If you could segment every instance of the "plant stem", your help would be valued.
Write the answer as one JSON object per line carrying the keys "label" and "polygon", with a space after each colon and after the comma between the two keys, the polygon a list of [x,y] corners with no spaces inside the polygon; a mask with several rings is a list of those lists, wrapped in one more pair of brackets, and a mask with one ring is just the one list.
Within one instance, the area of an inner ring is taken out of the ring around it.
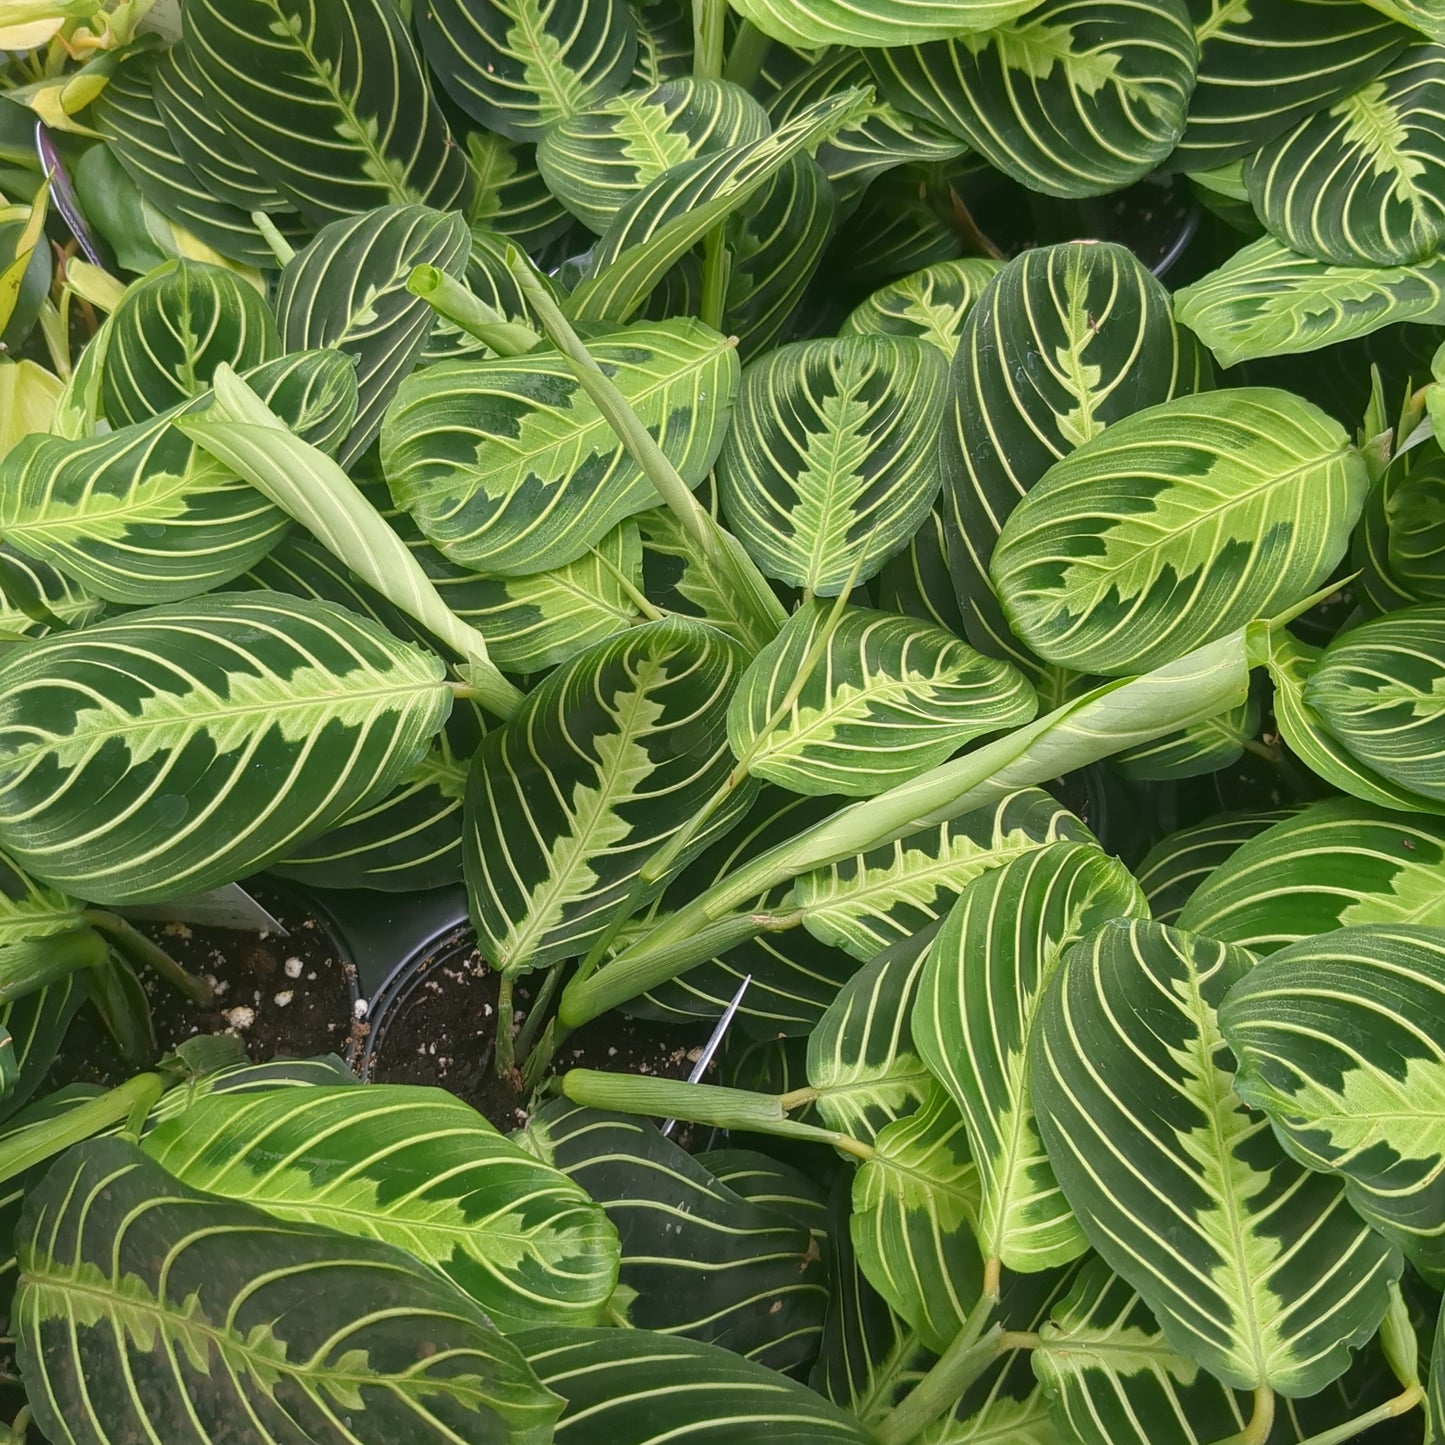
{"label": "plant stem", "polygon": [[1303,1440],[1299,1445],[1341,1445],[1367,1430],[1405,1414],[1417,1407],[1425,1399],[1425,1392],[1418,1383],[1407,1388],[1404,1392],[1379,1406],[1349,1421]]}
{"label": "plant stem", "polygon": [[566,965],[564,961],[560,961],[547,970],[544,980],[529,1009],[521,1029],[516,1036],[513,1052],[514,1056],[527,1055],[553,996],[560,983]]}
{"label": "plant stem", "polygon": [[250,219],[283,268],[295,257],[295,250],[281,233],[268,214],[260,210],[256,210],[250,213]]}
{"label": "plant stem", "polygon": [[209,984],[187,971],[156,944],[118,915],[102,909],[87,909],[83,916],[99,932],[109,939],[131,963],[148,967],[172,987],[199,1006],[207,1006],[214,1000],[214,992]]}
{"label": "plant stem", "polygon": [[747,90],[760,74],[772,42],[771,38],[746,19],[741,19],[723,69],[723,78]]}
{"label": "plant stem", "polygon": [[481,341],[500,357],[507,357],[524,354],[541,344],[542,338],[529,327],[511,320],[479,298],[464,284],[433,265],[423,264],[413,268],[407,282],[407,290],[423,299],[442,317]]}
{"label": "plant stem", "polygon": [[1265,1445],[1273,1428],[1275,1413],[1275,1393],[1268,1384],[1261,1384],[1255,1388],[1253,1409],[1250,1420],[1243,1430],[1221,1445]]}
{"label": "plant stem", "polygon": [[727,0],[693,0],[694,77],[701,79],[722,79]]}
{"label": "plant stem", "polygon": [[506,1078],[515,1068],[514,1017],[513,993],[514,989],[514,976],[508,972],[500,974],[497,1004],[497,1016],[494,1055],[495,1072],[499,1078]]}
{"label": "plant stem", "polygon": [[996,1297],[983,1292],[970,1312],[955,1339],[909,1394],[872,1431],[880,1445],[906,1445],[955,1404],[962,1394],[999,1354],[1000,1326],[984,1332],[997,1302]]}

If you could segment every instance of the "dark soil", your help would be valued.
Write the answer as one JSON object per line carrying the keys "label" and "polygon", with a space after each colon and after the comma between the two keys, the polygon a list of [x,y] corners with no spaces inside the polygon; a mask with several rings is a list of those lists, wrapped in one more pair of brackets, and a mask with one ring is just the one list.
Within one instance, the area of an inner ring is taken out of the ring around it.
{"label": "dark soil", "polygon": [[[307,1057],[330,1052],[346,1055],[353,1047],[353,1032],[365,1031],[354,1016],[355,973],[316,918],[308,914],[296,895],[263,881],[249,887],[251,894],[288,930],[289,936],[255,934],[175,923],[138,922],[134,924],[188,971],[211,982],[216,995],[213,1005],[200,1009],[143,967],[137,971],[150,1002],[159,1057],[197,1034],[232,1033],[241,1039],[255,1062],[279,1056]],[[92,1009],[85,1008],[72,1025],[50,1077],[52,1086],[76,1081],[112,1084],[128,1077],[137,1070],[123,1059]]]}
{"label": "dark soil", "polygon": [[[398,988],[393,1002],[380,1011],[380,1026],[363,1056],[362,1073],[371,1081],[440,1085],[470,1104],[506,1132],[525,1122],[529,1099],[518,1073],[499,1078],[493,1065],[499,976],[485,965],[468,930],[458,930],[433,951],[415,974]],[[579,1067],[655,1077],[686,1078],[711,1031],[710,1025],[660,1025],[610,1013],[566,1038],[552,1064],[553,1073]],[[514,994],[514,1013],[525,1015],[541,977],[519,981]]]}

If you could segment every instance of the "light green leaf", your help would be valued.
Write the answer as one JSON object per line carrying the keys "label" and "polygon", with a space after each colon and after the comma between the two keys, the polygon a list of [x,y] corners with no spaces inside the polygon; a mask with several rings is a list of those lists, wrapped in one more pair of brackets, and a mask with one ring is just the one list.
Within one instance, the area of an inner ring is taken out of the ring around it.
{"label": "light green leaf", "polygon": [[99,902],[135,903],[196,892],[249,875],[325,829],[365,799],[388,790],[413,767],[448,714],[451,698],[440,660],[333,606],[263,593],[221,594],[99,622],[80,633],[49,638],[0,658],[0,843],[36,877]]}
{"label": "light green leaf", "polygon": [[465,212],[473,229],[485,229],[509,238],[531,254],[566,233],[573,224],[573,217],[551,193],[536,164],[535,147],[515,142],[490,131],[475,129],[465,133],[464,146],[475,181],[474,195]]}
{"label": "light green leaf", "polygon": [[1156,924],[1122,919],[1105,925],[1070,951],[1047,992],[1032,1049],[1033,1097],[1049,1161],[1090,1242],[1108,1264],[1141,1294],[1171,1347],[1234,1389],[1269,1387],[1288,1397],[1313,1395],[1345,1371],[1352,1349],[1366,1343],[1379,1324],[1401,1264],[1399,1254],[1353,1214],[1338,1183],[1302,1169],[1283,1154],[1262,1115],[1249,1109],[1234,1090],[1233,1067],[1214,1012],[1228,990],[1254,963],[1244,950]]}
{"label": "light green leaf", "polygon": [[[716,791],[731,770],[724,732],[727,702],[744,662],[740,649],[722,634],[683,618],[645,624],[580,653],[529,695],[505,726],[489,734],[472,763],[466,801],[466,871],[474,920],[490,963],[514,974],[585,953],[630,894],[643,866]],[[745,787],[700,830],[680,864],[729,827],[751,798]]]}
{"label": "light green leaf", "polygon": [[466,113],[493,131],[516,140],[536,140],[552,120],[569,117],[622,90],[630,79],[637,50],[637,25],[624,0],[545,0],[432,0],[416,9],[416,27],[431,70],[453,101]]}
{"label": "light green leaf", "polygon": [[352,1087],[281,1089],[243,1095],[212,1092],[145,1136],[144,1152],[184,1184],[222,1198],[245,1202],[281,1219],[395,1244],[451,1280],[507,1332],[530,1323],[598,1324],[616,1281],[620,1245],[609,1220],[576,1184],[505,1139],[476,1111],[442,1090],[380,1084],[358,1091]]}
{"label": "light green leaf", "polygon": [[1126,778],[1143,781],[1182,779],[1213,773],[1238,761],[1259,730],[1260,713],[1257,701],[1252,697],[1243,704],[1213,718],[1206,719],[1140,747],[1121,752],[1112,762]]}
{"label": "light green leaf", "polygon": [[1099,196],[1126,186],[1147,174],[1172,151],[1183,131],[1198,58],[1195,35],[1184,0],[1047,0],[986,31],[911,48],[868,52],[868,60],[884,93],[896,105],[960,136],[992,165],[1030,189],[1061,197]]}
{"label": "light green leaf", "polygon": [[271,1442],[327,1438],[339,1445],[389,1445],[403,1437],[422,1445],[491,1437],[518,1445],[546,1445],[561,1406],[478,1307],[448,1281],[393,1246],[277,1220],[250,1206],[211,1198],[172,1179],[130,1143],[98,1138],[69,1151],[28,1198],[18,1231],[20,1278],[14,1313],[21,1366],[40,1428],[52,1439],[114,1445],[141,1439]]}
{"label": "light green leaf", "polygon": [[[382,426],[381,459],[393,497],[444,555],[464,566],[496,576],[546,571],[573,561],[625,518],[658,504],[655,488],[559,355],[546,351],[504,360],[450,362],[427,368],[405,381]],[[684,318],[658,323],[641,323],[590,343],[588,348],[690,487],[697,487],[711,468],[726,429],[740,366],[728,340],[694,319]]]}
{"label": "light green leaf", "polygon": [[982,1195],[977,1224],[979,1245],[989,1265],[984,1287],[996,1291],[1000,1265],[1029,1273],[1067,1262],[1086,1251],[1085,1241],[1045,1157],[1034,1116],[1036,1056],[1030,1049],[1045,992],[1066,948],[1104,921],[1144,912],[1143,896],[1123,865],[1091,845],[1063,842],[1029,853],[979,877],[964,889],[931,949],[912,1012],[913,1033],[920,1055],[964,1113]]}
{"label": "light green leaf", "polygon": [[728,710],[728,736],[736,757],[747,760],[749,773],[800,792],[868,796],[925,771],[978,735],[1027,722],[1037,706],[1031,687],[1008,664],[982,656],[951,635],[915,620],[848,606],[827,640],[822,658],[776,725],[770,726],[827,623],[830,603],[805,603],[749,667]]}
{"label": "light green leaf", "polygon": [[1445,19],[1437,0],[1365,0],[1375,9],[1395,20],[1414,29],[1436,41],[1445,42]]}
{"label": "light green leaf", "polygon": [[874,0],[864,8],[837,0],[734,0],[734,8],[766,35],[793,47],[809,50],[828,45],[865,47],[909,45],[994,28],[1030,9],[1038,0],[939,0]]}
{"label": "light green leaf", "polygon": [[1445,260],[1437,257],[1415,266],[1334,265],[1290,251],[1269,235],[1236,252],[1224,265],[1175,294],[1175,317],[1209,347],[1220,364],[1227,367],[1244,361],[1306,352],[1366,336],[1387,325],[1403,322],[1438,324],[1445,322]]}
{"label": "light green leaf", "polygon": [[1018,636],[1048,661],[1083,671],[1113,674],[1151,669],[1255,618],[1273,616],[1318,588],[1343,556],[1369,487],[1368,469],[1341,426],[1316,407],[1289,393],[1266,388],[1244,388],[1175,398],[1120,421],[1053,466],[1008,518],[989,567],[1004,612]]}
{"label": "light green leaf", "polygon": [[979,258],[940,262],[881,287],[856,307],[845,320],[839,334],[877,334],[915,337],[929,343],[951,361],[957,349],[963,324],[988,284],[1001,268],[1000,262]]}

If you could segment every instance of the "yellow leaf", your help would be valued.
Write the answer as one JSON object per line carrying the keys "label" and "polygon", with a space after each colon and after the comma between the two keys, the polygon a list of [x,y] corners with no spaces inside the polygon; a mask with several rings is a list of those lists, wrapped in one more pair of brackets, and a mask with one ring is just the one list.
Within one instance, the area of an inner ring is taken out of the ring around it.
{"label": "yellow leaf", "polygon": [[18,363],[0,358],[0,458],[27,434],[49,430],[64,385],[58,378],[32,361],[23,360]]}

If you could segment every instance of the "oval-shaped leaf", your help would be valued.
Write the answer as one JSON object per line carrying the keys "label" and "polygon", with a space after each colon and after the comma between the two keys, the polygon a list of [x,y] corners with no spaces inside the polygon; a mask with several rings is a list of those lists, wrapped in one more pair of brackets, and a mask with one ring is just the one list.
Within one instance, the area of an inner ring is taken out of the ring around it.
{"label": "oval-shaped leaf", "polygon": [[1021,16],[988,30],[913,48],[870,52],[868,59],[885,94],[895,104],[962,137],[991,164],[1030,189],[1061,197],[1101,195],[1128,185],[1148,173],[1173,150],[1183,131],[1199,53],[1185,0],[1045,0]]}
{"label": "oval-shaped leaf", "polygon": [[[182,599],[223,584],[262,558],[280,540],[290,518],[171,425],[179,417],[200,414],[212,404],[209,392],[148,420],[79,441],[34,435],[0,460],[0,531],[19,550],[72,576],[100,598],[133,604]],[[247,381],[304,439],[326,450],[334,449],[351,426],[355,411],[355,376],[351,364],[337,353],[309,352],[283,356],[248,373]]]}
{"label": "oval-shaped leaf", "polygon": [[911,45],[971,32],[990,30],[1029,10],[1037,0],[874,0],[864,8],[841,0],[736,0],[734,8],[766,35],[793,47],[808,50],[827,45],[866,47]]}
{"label": "oval-shaped leaf", "polygon": [[1285,1396],[1310,1396],[1339,1376],[1380,1323],[1401,1257],[1353,1213],[1338,1182],[1303,1170],[1283,1154],[1263,1117],[1239,1099],[1215,1011],[1232,984],[1246,975],[1254,960],[1244,950],[1149,922],[1117,920],[1071,949],[1047,993],[1032,1048],[1033,1098],[1049,1160],[1090,1242],[1109,1265],[1141,1294],[1172,1348],[1236,1390],[1268,1385]]}
{"label": "oval-shaped leaf", "polygon": [[1025,679],[1006,663],[983,656],[949,634],[920,621],[848,606],[827,636],[821,660],[789,701],[808,654],[824,637],[832,605],[817,601],[800,607],[774,641],[760,652],[745,674],[728,710],[728,737],[736,757],[746,758],[749,773],[801,793],[870,796],[940,763],[968,741],[984,733],[1025,723],[1034,715],[1037,700]]}
{"label": "oval-shaped leaf", "polygon": [[1004,612],[1019,637],[1047,660],[1078,670],[1111,674],[1148,671],[1258,617],[1270,617],[1320,586],[1344,554],[1369,487],[1368,469],[1341,426],[1313,405],[1280,390],[1248,388],[1179,397],[1118,422],[1053,467],[1008,518],[989,567]]}
{"label": "oval-shaped leaf", "polygon": [[1297,252],[1342,265],[1402,265],[1429,259],[1445,239],[1445,54],[1438,45],[1423,43],[1408,47],[1376,80],[1314,115],[1257,152],[1246,164],[1244,174],[1252,206],[1271,234]]}
{"label": "oval-shaped leaf", "polygon": [[965,636],[966,628],[956,591],[948,554],[944,508],[949,504],[941,499],[933,508],[910,540],[907,547],[884,565],[875,583],[880,607],[930,622],[957,636]]}
{"label": "oval-shaped leaf", "polygon": [[96,901],[135,903],[203,890],[253,873],[406,775],[446,717],[452,698],[440,660],[333,606],[268,593],[214,596],[137,612],[0,657],[0,843],[37,877]]}
{"label": "oval-shaped leaf", "polygon": [[835,596],[851,581],[865,581],[913,535],[931,507],[940,483],[935,438],[948,370],[935,349],[913,339],[858,336],[793,343],[750,363],[744,374],[730,429],[717,460],[718,495],[726,520],[765,574],[823,596]]}
{"label": "oval-shaped leaf", "polygon": [[674,165],[766,136],[770,129],[766,112],[745,90],[724,80],[687,78],[666,81],[648,91],[628,90],[582,112],[561,117],[548,125],[537,147],[537,164],[553,193],[585,224],[600,236],[629,199]]}
{"label": "oval-shaped leaf", "polygon": [[561,1403],[536,1380],[521,1354],[455,1286],[393,1246],[278,1220],[248,1205],[216,1199],[175,1181],[130,1143],[98,1138],[67,1152],[27,1200],[18,1231],[20,1277],[14,1313],[21,1365],[40,1427],[52,1438],[115,1445],[136,1439],[253,1442],[264,1445],[299,1439],[330,1439],[341,1445],[390,1445],[403,1436],[422,1445],[444,1445],[460,1435],[537,1445],[549,1440]]}
{"label": "oval-shaped leaf", "polygon": [[1086,1243],[1045,1157],[1034,1116],[1031,1042],[1046,989],[1066,948],[1103,921],[1144,912],[1143,896],[1123,865],[1091,845],[1063,842],[1033,852],[980,876],[964,889],[931,948],[912,1013],[913,1035],[920,1055],[963,1112],[979,1177],[978,1239],[991,1271],[989,1287],[996,1290],[998,1265],[1030,1273],[1067,1262],[1085,1252]]}
{"label": "oval-shaped leaf", "polygon": [[[381,459],[393,497],[446,557],[474,570],[508,576],[543,571],[571,562],[623,519],[657,505],[657,492],[558,353],[548,352],[503,360],[450,362],[427,368],[404,381],[382,427]],[[723,439],[739,372],[735,349],[719,334],[691,318],[636,325],[589,344],[590,353],[613,381],[689,486],[696,487],[708,473]]]}
{"label": "oval-shaped leaf", "polygon": [[940,262],[883,286],[854,308],[840,328],[840,334],[878,334],[913,337],[929,342],[951,361],[957,349],[964,322],[1001,266],[1001,262],[980,258]]}
{"label": "oval-shaped leaf", "polygon": [[1304,700],[1355,758],[1400,786],[1437,802],[1445,799],[1445,774],[1440,761],[1445,752],[1445,606],[1407,608],[1343,633],[1324,650],[1305,683]]}
{"label": "oval-shaped leaf", "polygon": [[226,130],[239,156],[315,226],[380,205],[425,202],[442,209],[467,201],[473,180],[430,89],[400,9],[389,0],[196,0],[183,8],[184,42],[205,99]]}
{"label": "oval-shaped leaf", "polygon": [[356,361],[358,399],[356,423],[336,453],[338,461],[346,467],[369,445],[398,386],[411,370],[432,329],[436,315],[426,301],[406,288],[413,267],[427,263],[455,277],[464,273],[468,254],[468,233],[463,217],[413,205],[383,208],[326,224],[307,247],[285,264],[277,289],[275,306],[282,342],[287,351],[331,347]]}
{"label": "oval-shaped leaf", "polygon": [[1244,841],[1199,885],[1178,917],[1178,926],[1264,954],[1309,937],[1356,925],[1396,922],[1445,926],[1445,820],[1392,812],[1352,798],[1332,798],[1306,807]]}
{"label": "oval-shaped leaf", "polygon": [[1425,602],[1445,601],[1445,459],[1435,457],[1413,469],[1393,487],[1386,502],[1388,575],[1410,600]]}
{"label": "oval-shaped leaf", "polygon": [[466,113],[498,133],[516,140],[536,140],[551,121],[574,115],[622,90],[629,83],[637,50],[637,25],[631,8],[619,0],[436,0],[416,11],[416,26],[430,67],[452,100]]}
{"label": "oval-shaped leaf", "polygon": [[1232,987],[1219,1010],[1219,1026],[1238,1063],[1235,1087],[1241,1098],[1268,1115],[1283,1146],[1302,1164],[1344,1180],[1350,1203],[1363,1218],[1401,1246],[1429,1280],[1445,1278],[1445,1106],[1445,930],[1435,927],[1378,924],[1339,930],[1285,948]]}
{"label": "oval-shaped leaf", "polygon": [[[727,702],[745,660],[740,648],[722,634],[684,618],[647,623],[579,654],[531,693],[505,726],[489,734],[472,763],[466,798],[466,870],[474,921],[489,962],[512,973],[585,953],[629,894],[643,865],[719,788],[732,769],[725,736]],[[733,822],[750,799],[745,788],[698,833],[686,861]]]}
{"label": "oval-shaped leaf", "polygon": [[498,1326],[508,1332],[529,1323],[598,1323],[616,1282],[619,1245],[610,1221],[576,1184],[505,1139],[475,1110],[439,1089],[382,1084],[357,1092],[352,1087],[287,1089],[244,1095],[211,1093],[145,1136],[144,1151],[172,1175],[193,1188],[253,1205],[276,1217],[394,1244],[437,1270],[479,1303]]}
{"label": "oval-shaped leaf", "polygon": [[1289,809],[1224,814],[1170,834],[1154,846],[1135,869],[1135,876],[1149,904],[1149,916],[1162,923],[1175,924],[1181,912],[1203,881],[1233,855],[1237,849],[1267,828],[1289,816]]}
{"label": "oval-shaped leaf", "polygon": [[[275,321],[261,294],[231,270],[183,259],[167,264],[128,289],[109,321],[110,335],[102,375],[102,405],[107,419],[116,427],[143,421],[207,391],[218,363],[225,362],[243,371],[279,356],[283,349]],[[304,349],[287,344],[286,350]]]}

